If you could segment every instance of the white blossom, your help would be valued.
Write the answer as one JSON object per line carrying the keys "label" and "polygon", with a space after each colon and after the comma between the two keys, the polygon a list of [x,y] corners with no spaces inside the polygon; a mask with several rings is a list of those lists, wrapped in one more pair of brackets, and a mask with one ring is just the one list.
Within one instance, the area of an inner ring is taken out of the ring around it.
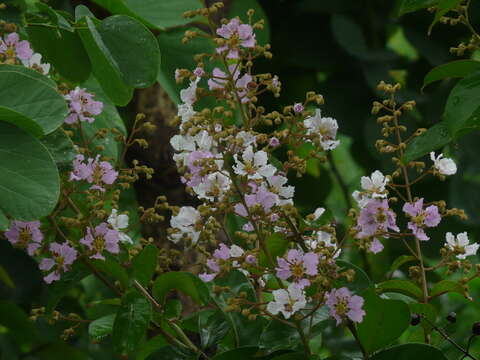
{"label": "white blossom", "polygon": [[313,214],[313,221],[315,221],[319,219],[324,213],[325,212],[325,208],[320,207],[316,209]]}
{"label": "white blossom", "polygon": [[378,169],[372,173],[370,177],[362,176],[361,179],[361,185],[363,190],[367,191],[371,194],[373,198],[386,198],[385,188],[389,180]]}
{"label": "white blossom", "polygon": [[179,212],[176,216],[172,216],[170,222],[170,226],[178,231],[170,235],[170,240],[176,244],[184,235],[190,236],[192,243],[196,243],[200,235],[200,231],[197,231],[195,228],[196,223],[202,219],[198,210],[190,206],[181,207]]}
{"label": "white blossom", "polygon": [[287,290],[283,289],[274,290],[272,293],[274,300],[268,303],[267,307],[267,311],[274,315],[278,314],[280,312],[282,313],[285,319],[289,319],[291,315],[300,310],[306,306],[306,298],[304,293],[302,289],[295,284],[290,284]]}
{"label": "white blossom", "polygon": [[114,230],[118,231],[119,235],[119,241],[124,242],[130,243],[132,244],[133,242],[131,238],[126,234],[122,232],[123,230],[128,228],[129,220],[129,218],[127,214],[118,214],[118,213],[117,209],[112,209],[112,211],[107,221]]}
{"label": "white blossom", "polygon": [[230,257],[236,258],[240,257],[244,254],[244,250],[240,247],[234,244],[230,247]]}
{"label": "white blossom", "polygon": [[280,205],[289,204],[293,203],[292,199],[294,195],[295,188],[293,186],[285,185],[288,180],[285,176],[277,175],[267,177],[267,181],[269,186],[268,190],[274,194],[278,196],[277,204]]}
{"label": "white blossom", "polygon": [[339,145],[340,141],[336,139],[338,128],[338,124],[336,120],[328,117],[322,118],[320,109],[316,109],[315,115],[308,118],[304,120],[304,124],[307,129],[307,135],[318,135],[320,139],[320,144],[324,150],[332,150]]}
{"label": "white blossom", "polygon": [[254,152],[252,146],[248,146],[242,154],[242,161],[239,160],[237,154],[234,155],[236,165],[233,167],[234,171],[237,175],[247,175],[248,179],[262,179],[263,177],[267,178],[274,175],[277,169],[272,165],[268,163],[268,156],[266,152],[262,151]]}
{"label": "white blossom", "polygon": [[446,232],[446,241],[445,246],[449,249],[453,251],[458,252],[457,257],[458,259],[463,260],[468,256],[471,256],[476,254],[480,245],[476,243],[469,245],[469,241],[467,233],[465,232],[460,233],[455,236],[450,232]]}
{"label": "white blossom", "polygon": [[457,167],[454,161],[450,158],[444,158],[442,153],[440,154],[436,157],[434,152],[431,152],[430,155],[431,160],[434,162],[434,166],[437,171],[442,175],[447,175],[445,176],[454,175],[457,171]]}
{"label": "white blossom", "polygon": [[41,70],[42,74],[47,76],[50,70],[50,64],[48,63],[41,63],[42,55],[38,53],[34,53],[30,58],[26,60],[22,60],[22,64],[26,67],[34,69],[38,69]]}
{"label": "white blossom", "polygon": [[206,199],[212,201],[216,199],[222,199],[225,193],[229,190],[231,185],[231,181],[229,177],[217,171],[206,176],[199,185],[193,187],[194,191],[200,199]]}

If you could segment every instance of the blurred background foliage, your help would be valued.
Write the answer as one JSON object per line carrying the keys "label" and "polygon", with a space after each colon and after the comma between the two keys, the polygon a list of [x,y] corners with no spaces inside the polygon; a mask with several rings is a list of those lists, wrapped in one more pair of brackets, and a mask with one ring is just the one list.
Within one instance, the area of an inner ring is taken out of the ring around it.
{"label": "blurred background foliage", "polygon": [[[462,26],[437,25],[427,34],[434,15],[425,10],[398,17],[400,1],[366,0],[228,0],[225,15],[243,17],[248,8],[256,9],[257,15],[266,17],[266,28],[259,37],[260,41],[271,41],[274,56],[271,61],[262,61],[256,65],[256,72],[269,72],[279,76],[283,89],[281,98],[266,97],[260,101],[270,110],[304,100],[305,92],[312,90],[322,94],[327,102],[322,108],[323,114],[336,118],[339,122],[342,144],[333,154],[337,174],[341,177],[348,194],[359,187],[359,178],[377,169],[387,172],[392,168],[389,156],[379,154],[374,147],[375,140],[379,138],[379,128],[370,112],[372,102],[380,96],[375,87],[380,80],[402,83],[399,101],[416,100],[417,108],[402,119],[411,130],[421,127],[429,128],[440,121],[448,95],[457,80],[445,80],[428,86],[422,91],[423,79],[432,68],[456,59],[448,49],[469,38],[469,32]],[[0,240],[0,360],[115,359],[109,335],[92,340],[88,333],[89,323],[81,324],[74,335],[64,342],[60,337],[64,329],[72,325],[68,319],[61,319],[52,325],[43,317],[32,323],[28,319],[31,309],[55,302],[55,296],[66,294],[57,307],[65,314],[77,313],[86,319],[94,319],[111,313],[118,304],[110,300],[115,294],[92,276],[78,280],[73,277],[69,288],[54,285],[47,289],[34,261],[23,252],[12,248],[8,242]],[[150,206],[157,195],[167,194],[172,203],[185,204],[194,202],[185,193],[175,172],[168,140],[174,131],[166,124],[174,114],[178,88],[172,80],[174,68],[192,66],[190,55],[204,48],[202,44],[183,47],[178,43],[185,28],[165,30],[155,24],[155,14],[150,14],[151,29],[159,41],[162,61],[157,85],[134,92],[133,101],[119,110],[128,127],[135,113],[144,112],[158,123],[157,133],[149,136],[150,148],[146,150],[131,150],[128,159],[140,159],[156,170],[154,180],[148,183],[140,182],[136,188],[136,197],[141,205]],[[427,258],[437,257],[446,231],[456,232],[467,231],[474,240],[480,241],[480,170],[478,133],[474,132],[448,145],[444,152],[457,160],[459,172],[444,182],[429,179],[415,186],[414,193],[430,200],[444,199],[450,207],[464,208],[470,218],[464,222],[448,219],[432,233],[431,240],[424,247]],[[333,171],[326,164],[310,161],[305,177],[289,179],[296,187],[295,202],[307,214],[320,205],[330,209],[341,233],[345,228],[345,217],[350,201]],[[476,301],[472,303],[455,293],[437,299],[434,303],[440,326],[446,325],[445,316],[451,311],[457,312],[457,324],[448,324],[447,332],[461,343],[469,336],[472,322],[480,320],[480,283],[478,279],[471,284],[471,294]],[[400,245],[390,241],[382,253],[374,257],[363,257],[354,249],[345,249],[344,258],[362,266],[375,281],[384,281],[394,260],[405,251]],[[51,0],[45,2],[54,8],[72,13],[75,6],[85,4],[100,19],[116,12],[115,1],[87,1]],[[349,354],[356,351],[353,341],[340,335],[341,329],[330,327],[324,344],[320,336],[314,340],[327,350],[325,354]],[[154,236],[159,247],[164,243],[165,228],[150,227],[141,229],[143,237]],[[473,2],[470,12],[472,25],[480,28],[480,2]],[[437,337],[432,340],[443,349],[452,360],[458,355],[453,348]],[[421,330],[417,327],[405,332],[403,341],[421,340]],[[148,359],[181,359],[185,357],[164,350]],[[190,258],[176,266],[186,268],[194,258]],[[16,14],[12,12],[0,14],[14,20]],[[136,200],[132,197],[125,202],[132,208]],[[403,266],[397,270],[399,277],[407,267]],[[479,344],[474,349],[473,354],[480,354]],[[474,53],[472,58],[479,59],[480,53]],[[167,19],[179,15],[171,13]],[[136,359],[145,358],[143,352]],[[26,0],[25,5],[36,1]]]}

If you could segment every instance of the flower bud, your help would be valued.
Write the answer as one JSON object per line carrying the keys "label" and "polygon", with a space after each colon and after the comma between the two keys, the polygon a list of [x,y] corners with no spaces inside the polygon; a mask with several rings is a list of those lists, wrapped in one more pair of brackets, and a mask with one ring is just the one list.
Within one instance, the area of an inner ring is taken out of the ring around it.
{"label": "flower bud", "polygon": [[410,322],[412,326],[415,326],[419,324],[421,319],[420,315],[416,314],[412,314],[411,316],[411,320]]}
{"label": "flower bud", "polygon": [[456,322],[456,318],[457,316],[455,312],[451,312],[447,315],[446,319],[451,323],[455,323]]}

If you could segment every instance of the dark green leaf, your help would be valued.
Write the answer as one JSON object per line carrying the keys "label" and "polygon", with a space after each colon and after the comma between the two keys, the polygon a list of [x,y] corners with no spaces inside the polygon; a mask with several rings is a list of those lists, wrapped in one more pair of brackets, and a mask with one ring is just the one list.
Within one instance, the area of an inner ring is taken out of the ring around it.
{"label": "dark green leaf", "polygon": [[409,262],[415,261],[416,259],[414,256],[410,255],[401,255],[393,262],[390,268],[390,272],[392,273],[399,269],[400,267]]}
{"label": "dark green leaf", "polygon": [[400,16],[410,12],[412,12],[434,6],[438,3],[438,0],[402,0],[399,10],[399,14]]}
{"label": "dark green leaf", "polygon": [[444,146],[449,143],[452,139],[447,124],[444,122],[440,122],[429,129],[423,134],[418,137],[414,138],[408,146],[404,156],[404,162],[406,163],[413,160],[420,158],[420,157],[428,154],[432,151],[436,150]]}
{"label": "dark green leaf", "polygon": [[[288,247],[288,241],[283,234],[279,233],[275,233],[271,235],[266,239],[266,246],[268,250],[272,261],[276,267],[276,261],[277,257],[282,257],[285,253]],[[264,267],[268,266],[272,266],[267,256],[264,251],[261,251],[259,259],[259,264]]]}
{"label": "dark green leaf", "polygon": [[186,295],[190,296],[193,300],[199,304],[207,304],[209,300],[209,294],[208,289],[204,283],[196,276],[187,272],[168,272],[157,277],[154,283],[152,291],[154,296],[159,302],[163,302],[167,294],[172,290],[177,290],[182,292]]}
{"label": "dark green leaf", "polygon": [[37,341],[38,335],[35,328],[23,310],[13,303],[5,300],[0,300],[0,324],[8,329],[12,334],[16,342],[20,345],[28,345]]}
{"label": "dark green leaf", "polygon": [[440,65],[434,68],[425,76],[423,84],[422,89],[428,85],[434,82],[445,79],[450,78],[464,77],[480,69],[480,61],[472,60],[456,60],[458,61],[453,61],[446,64]]}
{"label": "dark green leaf", "polygon": [[363,58],[367,56],[369,51],[361,27],[349,18],[343,15],[334,15],[332,18],[331,27],[336,40],[346,52],[353,56]]}
{"label": "dark green leaf", "polygon": [[62,15],[46,4],[44,3],[39,2],[35,3],[35,5],[40,11],[40,13],[44,13],[48,16],[51,23],[57,27],[61,29],[66,30],[70,32],[73,32],[74,30],[67,19]]}
{"label": "dark green leaf", "polygon": [[4,213],[18,220],[36,220],[49,214],[56,206],[60,190],[60,181],[57,167],[47,150],[37,139],[11,124],[0,122],[0,175],[0,196],[1,200],[0,207]]}
{"label": "dark green leaf", "polygon": [[128,275],[125,269],[120,265],[118,261],[107,257],[105,260],[96,260],[98,259],[91,260],[92,265],[96,270],[109,276],[119,281],[123,288],[127,288],[129,281]]}
{"label": "dark green leaf", "polygon": [[416,284],[409,280],[389,280],[378,284],[378,287],[381,293],[386,293],[391,292],[403,294],[411,297],[418,300],[422,298],[423,294],[422,291]]}
{"label": "dark green leaf", "polygon": [[414,359],[429,360],[447,360],[446,356],[444,355],[442,351],[437,348],[430,345],[423,344],[417,343],[408,343],[406,344],[398,345],[382,351],[376,354],[369,359],[374,360],[410,360]]}
{"label": "dark green leaf", "polygon": [[463,295],[465,298],[470,299],[466,288],[460,284],[456,282],[448,280],[442,280],[434,285],[429,295],[433,298],[449,292],[457,293]]}
{"label": "dark green leaf", "polygon": [[148,328],[152,315],[152,307],[149,301],[137,293],[127,293],[122,300],[122,305],[117,314],[114,322],[112,336],[114,348],[121,354],[132,354],[136,351]]}
{"label": "dark green leaf", "polygon": [[13,281],[8,273],[3,266],[0,265],[0,280],[3,284],[12,289],[15,288],[15,285]]}
{"label": "dark green leaf", "polygon": [[271,320],[262,333],[259,346],[266,351],[273,352],[278,350],[287,349],[291,350],[294,349],[301,344],[301,339],[298,332],[296,328],[275,320]]}
{"label": "dark green leaf", "polygon": [[68,113],[67,105],[64,99],[58,92],[53,82],[46,77],[35,71],[22,66],[1,64],[0,67],[0,82],[2,85],[0,89],[0,120],[10,122],[37,136],[47,134],[52,132],[62,124]]}
{"label": "dark green leaf", "polygon": [[204,316],[199,316],[198,321],[198,328],[200,336],[202,348],[205,349],[217,344],[227,333],[230,329],[230,325],[225,319],[224,315],[219,311],[212,314],[203,313]]}
{"label": "dark green leaf", "polygon": [[0,210],[0,231],[6,231],[9,227],[9,221],[8,219],[5,215],[1,209]]}
{"label": "dark green leaf", "polygon": [[163,336],[159,335],[158,335],[149,340],[144,344],[143,344],[136,357],[135,356],[135,360],[144,360],[146,359],[152,354],[158,350],[168,345],[168,343]]}
{"label": "dark green leaf", "polygon": [[48,135],[41,138],[40,140],[42,143],[48,150],[52,156],[57,165],[61,169],[70,169],[72,166],[72,161],[74,160],[76,153],[73,142],[71,140],[62,128],[60,128]]}
{"label": "dark green leaf", "polygon": [[240,347],[220,354],[213,357],[212,360],[245,360],[254,359],[254,356],[258,350],[258,348],[254,346],[247,346],[245,347]]}
{"label": "dark green leaf", "polygon": [[93,0],[98,4],[104,7],[115,14],[125,14],[136,18],[141,21],[146,25],[150,27],[162,30],[166,28],[186,24],[194,20],[182,17],[184,12],[200,8],[201,4],[199,0],[164,0],[160,1],[156,0]]}
{"label": "dark green leaf", "polygon": [[34,48],[37,52],[41,53],[43,57],[43,61],[52,64],[59,73],[68,80],[75,82],[83,82],[88,78],[91,72],[91,64],[88,56],[79,37],[78,33],[70,32],[66,30],[57,30],[49,27],[32,25],[26,28],[31,42]]}
{"label": "dark green leaf", "polygon": [[398,300],[383,299],[376,295],[373,290],[368,290],[365,294],[365,303],[363,308],[366,314],[362,321],[357,327],[360,340],[367,353],[371,353],[390,344],[400,337],[410,324],[410,311],[407,304],[402,301]]}
{"label": "dark green leaf", "polygon": [[340,265],[341,271],[349,269],[354,269],[355,273],[354,281],[350,283],[350,282],[346,283],[342,283],[342,286],[346,286],[351,289],[358,293],[365,289],[370,287],[372,283],[368,276],[362,269],[355,265],[346,261],[342,260],[337,260],[336,262],[339,267]]}
{"label": "dark green leaf", "polygon": [[111,334],[113,329],[113,325],[117,314],[110,314],[105,316],[104,316],[95,320],[89,324],[88,331],[90,337],[99,342],[103,338]]}
{"label": "dark green leaf", "polygon": [[159,250],[155,245],[150,244],[145,247],[132,261],[133,271],[133,277],[140,282],[143,286],[148,286],[149,283],[155,271],[157,264],[157,258]]}
{"label": "dark green leaf", "polygon": [[[131,99],[133,92],[132,88],[126,84],[123,80],[122,74],[116,62],[103,40],[97,28],[98,20],[89,17],[85,17],[79,23],[83,28],[77,30],[92,64],[92,69],[93,73],[110,99],[117,105],[126,105]],[[129,35],[134,37],[134,34]]]}

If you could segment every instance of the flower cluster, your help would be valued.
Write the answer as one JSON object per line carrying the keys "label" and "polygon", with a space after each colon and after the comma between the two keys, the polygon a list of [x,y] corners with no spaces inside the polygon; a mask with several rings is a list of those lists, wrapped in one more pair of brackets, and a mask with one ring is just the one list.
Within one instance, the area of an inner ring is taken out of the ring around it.
{"label": "flower cluster", "polygon": [[90,184],[94,184],[89,189],[105,192],[104,186],[113,184],[118,176],[118,172],[114,170],[114,169],[110,163],[106,161],[100,161],[100,155],[97,155],[96,158],[91,158],[85,159],[84,155],[78,154],[73,162],[73,170],[70,174],[70,181],[85,181]]}
{"label": "flower cluster", "polygon": [[63,96],[67,100],[69,108],[69,114],[65,120],[65,123],[70,124],[74,124],[80,122],[86,122],[91,123],[95,120],[94,116],[100,115],[102,111],[103,107],[103,102],[93,100],[94,95],[81,88],[77,86],[74,90],[72,90],[67,94]]}
{"label": "flower cluster", "polygon": [[11,33],[0,39],[0,61],[9,64],[21,64],[26,67],[36,70],[45,75],[48,75],[50,68],[50,64],[41,62],[42,56],[38,53],[34,53],[30,46],[30,43],[26,40],[20,40],[18,33]]}

